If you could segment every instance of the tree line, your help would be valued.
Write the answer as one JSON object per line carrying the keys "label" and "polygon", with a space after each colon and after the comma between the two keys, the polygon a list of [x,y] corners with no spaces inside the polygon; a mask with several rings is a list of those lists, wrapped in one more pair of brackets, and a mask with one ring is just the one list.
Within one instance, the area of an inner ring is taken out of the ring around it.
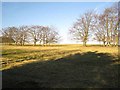
{"label": "tree line", "polygon": [[[83,45],[86,46],[88,41],[92,38],[94,40],[99,41],[97,42],[102,42],[104,46],[109,46],[111,45],[116,46],[119,44],[120,32],[119,27],[120,17],[119,13],[120,13],[119,7],[120,5],[117,5],[120,3],[115,3],[115,4],[107,8],[106,7],[102,13],[98,13],[94,11],[95,10],[85,12],[84,14],[79,17],[70,29],[69,32],[71,35],[73,39],[83,42]],[[2,31],[2,43],[14,43],[17,45],[23,45],[26,43],[32,42],[35,46],[37,42],[38,43],[41,45],[51,44],[52,43],[56,43],[60,40],[60,36],[56,28],[52,27],[36,25],[31,25],[33,26],[27,26],[11,27],[3,28]]]}
{"label": "tree line", "polygon": [[35,46],[38,42],[40,45],[45,45],[53,43],[57,43],[58,42],[60,37],[57,30],[53,27],[43,26],[35,25],[31,25],[33,26],[27,26],[11,27],[3,28],[2,31],[2,38],[1,36],[2,40],[2,43],[5,43],[10,44],[15,43],[17,45],[25,45],[25,43],[33,43]]}
{"label": "tree line", "polygon": [[95,10],[91,11],[88,11],[84,13],[84,14],[80,16],[70,29],[69,31],[72,36],[73,39],[80,41],[82,41],[84,46],[86,46],[86,45],[89,40],[89,38],[92,38],[93,36],[93,39],[99,42],[103,42],[103,45],[106,46],[114,45],[114,46],[118,45],[120,36],[120,31],[117,29],[119,29],[120,15],[118,15],[120,12],[118,5],[120,3],[116,3],[110,7],[106,8],[105,8],[103,12],[99,14],[94,11]]}

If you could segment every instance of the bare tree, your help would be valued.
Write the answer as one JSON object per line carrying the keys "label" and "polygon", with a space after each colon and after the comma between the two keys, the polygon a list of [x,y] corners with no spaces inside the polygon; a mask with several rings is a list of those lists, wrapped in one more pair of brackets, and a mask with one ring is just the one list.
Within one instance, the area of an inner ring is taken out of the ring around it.
{"label": "bare tree", "polygon": [[29,26],[28,32],[29,32],[31,38],[33,39],[33,40],[35,46],[36,44],[39,40],[39,35],[40,37],[39,33],[40,34],[39,30],[39,26]]}
{"label": "bare tree", "polygon": [[43,27],[42,31],[43,29],[42,37],[42,41],[43,45],[47,44],[48,43],[48,39],[49,31],[50,31],[49,27]]}
{"label": "bare tree", "polygon": [[86,44],[88,40],[89,34],[90,36],[90,31],[92,28],[93,12],[92,11],[88,11],[90,12],[86,12],[82,17],[81,15],[80,19],[78,19],[76,23],[73,25],[72,29],[70,29],[70,33],[72,34],[74,39],[79,40],[81,40],[82,41],[84,46],[86,46]]}
{"label": "bare tree", "polygon": [[10,44],[14,43],[14,40],[12,38],[4,36],[1,36],[0,39],[0,43],[6,44]]}
{"label": "bare tree", "polygon": [[43,44],[44,45],[52,43],[57,43],[59,39],[59,35],[55,28],[51,27],[43,27],[42,30],[41,38],[43,39],[41,39]]}
{"label": "bare tree", "polygon": [[49,32],[48,37],[47,39],[49,40],[47,40],[49,44],[53,43],[57,43],[59,41],[60,37],[58,32],[55,27],[50,27],[49,30],[50,28]]}
{"label": "bare tree", "polygon": [[113,45],[115,46],[119,44],[119,26],[120,18],[120,14],[119,16],[120,11],[118,6],[120,5],[118,5],[119,3],[120,2],[113,4],[112,8],[111,6],[113,13],[112,11],[113,15],[113,29],[112,27],[113,31]]}
{"label": "bare tree", "polygon": [[45,45],[49,43],[49,44],[52,43],[56,43],[58,40],[58,36],[59,36],[58,32],[54,29],[47,26],[41,26],[38,25],[34,26],[26,26],[12,27],[4,28],[3,31],[3,37],[0,38],[3,38],[4,36],[5,43],[7,39],[9,43],[11,39],[12,40],[14,41],[16,45],[21,44],[19,45],[24,45],[25,43],[30,41],[32,39],[34,43],[35,46],[38,41],[39,43]]}
{"label": "bare tree", "polygon": [[107,39],[106,34],[105,26],[103,25],[105,25],[103,19],[104,16],[102,15],[94,15],[94,22],[95,20],[94,26],[94,30],[95,34],[94,32],[95,38],[94,39],[100,42],[103,42],[104,47],[105,45],[107,40],[105,39]]}
{"label": "bare tree", "polygon": [[18,28],[20,37],[19,40],[20,45],[24,45],[25,43],[26,41],[27,43],[28,33],[28,26],[22,26]]}
{"label": "bare tree", "polygon": [[110,7],[105,9],[103,13],[99,15],[95,15],[95,19],[94,19],[96,23],[95,24],[95,39],[98,41],[102,41],[105,47],[106,44],[108,46],[109,45],[113,45],[111,44],[116,45],[118,41],[118,15],[117,11],[118,11],[116,7],[117,6],[112,6]]}
{"label": "bare tree", "polygon": [[3,31],[3,36],[6,37],[13,39],[16,44],[17,45],[19,41],[19,37],[20,39],[18,28],[14,27],[9,27],[5,28],[1,31]]}

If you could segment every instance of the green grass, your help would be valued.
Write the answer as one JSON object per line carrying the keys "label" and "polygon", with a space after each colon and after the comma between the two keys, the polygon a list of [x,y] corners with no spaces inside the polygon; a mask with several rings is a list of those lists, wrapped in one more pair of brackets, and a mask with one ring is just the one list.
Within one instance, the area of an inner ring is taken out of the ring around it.
{"label": "green grass", "polygon": [[[118,57],[118,48],[116,47],[108,47],[92,46],[84,47],[80,45],[65,45],[59,46],[55,45],[57,46],[48,46],[44,47],[40,46],[4,46],[2,47],[3,51],[3,60],[11,59],[14,60],[19,59],[23,59],[26,61],[20,62],[14,62],[14,64],[7,64],[9,65],[3,67],[2,69],[3,75],[3,88],[8,88],[12,87],[17,88],[114,88],[119,87],[120,83],[119,78],[118,78],[120,74],[117,69],[120,69],[120,63]],[[26,60],[25,56],[28,57],[35,57],[28,60]],[[29,62],[33,60],[36,60],[33,62]]]}

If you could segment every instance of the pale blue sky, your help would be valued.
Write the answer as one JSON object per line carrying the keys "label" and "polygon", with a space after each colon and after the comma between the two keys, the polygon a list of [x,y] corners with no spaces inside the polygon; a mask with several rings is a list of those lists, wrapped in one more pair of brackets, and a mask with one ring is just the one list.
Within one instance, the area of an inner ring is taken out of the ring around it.
{"label": "pale blue sky", "polygon": [[99,13],[102,12],[105,7],[108,7],[114,3],[106,2],[74,2],[76,3],[70,2],[55,2],[57,3],[49,2],[44,2],[46,3],[38,2],[3,2],[2,5],[2,27],[14,26],[29,25],[40,25],[55,26],[58,30],[62,38],[61,44],[62,43],[76,43],[70,40],[70,36],[68,35],[68,31],[69,29],[76,20],[76,19],[80,17],[80,15],[81,15],[88,10],[97,10]]}

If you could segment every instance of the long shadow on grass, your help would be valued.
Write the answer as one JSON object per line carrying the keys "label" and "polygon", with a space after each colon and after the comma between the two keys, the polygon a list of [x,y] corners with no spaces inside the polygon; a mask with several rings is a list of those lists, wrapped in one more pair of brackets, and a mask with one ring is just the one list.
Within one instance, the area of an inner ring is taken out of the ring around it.
{"label": "long shadow on grass", "polygon": [[81,53],[83,54],[78,53],[74,55],[70,55],[66,57],[57,60],[53,60],[41,62],[37,62],[24,65],[20,67],[16,67],[9,70],[7,70],[3,71],[3,88],[93,88],[97,87],[100,88],[105,88],[105,87],[109,88],[113,88],[118,87],[119,83],[118,78],[118,73],[119,75],[118,69],[120,66],[119,64],[114,64],[117,59],[116,59],[108,54],[106,53],[88,52],[86,53]]}

